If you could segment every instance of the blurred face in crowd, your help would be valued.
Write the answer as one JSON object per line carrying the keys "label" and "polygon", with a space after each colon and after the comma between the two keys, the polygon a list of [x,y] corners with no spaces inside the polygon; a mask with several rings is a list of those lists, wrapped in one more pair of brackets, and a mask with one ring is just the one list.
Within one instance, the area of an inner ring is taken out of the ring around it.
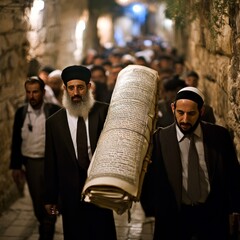
{"label": "blurred face in crowd", "polygon": [[41,88],[39,84],[37,83],[26,83],[25,88],[27,101],[29,102],[33,109],[40,109],[42,105],[45,92],[45,90],[41,90]]}
{"label": "blurred face in crowd", "polygon": [[113,66],[109,72],[109,74],[107,80],[107,84],[109,89],[112,89],[115,85],[117,79],[118,73],[124,68],[120,66],[114,66],[114,68]]}
{"label": "blurred face in crowd", "polygon": [[196,77],[192,76],[187,76],[185,79],[185,81],[186,85],[194,87],[197,87],[198,85],[198,79]]}
{"label": "blurred face in crowd", "polygon": [[184,71],[184,64],[182,63],[175,63],[174,66],[175,74],[178,75],[182,75]]}
{"label": "blurred face in crowd", "polygon": [[201,115],[199,110],[198,108],[198,104],[195,102],[191,100],[187,99],[178,99],[174,104],[173,102],[171,106],[174,114],[176,123],[182,132],[183,133],[185,134],[193,132],[199,124]]}
{"label": "blurred face in crowd", "polygon": [[49,73],[48,73],[45,71],[40,71],[38,75],[44,82],[46,84],[47,84],[48,78]]}
{"label": "blurred face in crowd", "polygon": [[91,86],[91,83],[86,84],[85,81],[80,80],[76,79],[77,80],[71,80],[67,82],[67,86],[64,86],[63,105],[65,108],[69,110],[70,114],[74,115],[75,116],[81,116],[86,117],[94,103],[94,99],[90,90]]}
{"label": "blurred face in crowd", "polygon": [[107,78],[104,72],[100,70],[95,70],[91,72],[91,79],[93,82],[97,81],[102,83],[106,83]]}
{"label": "blurred face in crowd", "polygon": [[52,89],[55,95],[55,96],[59,96],[62,92],[63,88],[63,83],[61,78],[57,77],[49,77],[48,80],[48,84]]}

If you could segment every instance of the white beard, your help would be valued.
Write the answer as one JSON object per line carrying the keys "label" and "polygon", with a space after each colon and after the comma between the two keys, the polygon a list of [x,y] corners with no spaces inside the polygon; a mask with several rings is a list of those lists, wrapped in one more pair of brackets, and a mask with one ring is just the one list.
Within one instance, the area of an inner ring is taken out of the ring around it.
{"label": "white beard", "polygon": [[72,115],[76,117],[82,117],[86,118],[95,102],[93,95],[91,91],[88,91],[86,95],[83,98],[82,96],[82,101],[77,103],[72,102],[71,98],[65,89],[63,93],[62,103],[63,107],[64,107],[69,111],[70,115]]}

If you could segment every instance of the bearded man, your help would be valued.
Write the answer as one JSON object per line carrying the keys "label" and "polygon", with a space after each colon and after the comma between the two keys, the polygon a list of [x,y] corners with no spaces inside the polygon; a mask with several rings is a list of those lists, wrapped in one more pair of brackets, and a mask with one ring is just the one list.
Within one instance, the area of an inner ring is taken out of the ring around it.
{"label": "bearded man", "polygon": [[172,109],[175,119],[175,123],[165,128],[160,128],[154,133],[153,142],[152,164],[150,164],[144,180],[141,199],[142,205],[147,215],[155,216],[155,225],[154,240],[193,240],[210,240],[214,239],[223,240],[229,239],[229,214],[234,212],[239,214],[240,208],[240,168],[232,140],[229,133],[226,128],[201,121],[201,115],[203,111],[204,98],[202,93],[196,88],[192,87],[185,87],[177,93],[174,103],[172,103]]}
{"label": "bearded man", "polygon": [[107,239],[112,240],[116,239],[116,232],[112,210],[100,208],[90,203],[82,202],[81,194],[87,175],[87,170],[92,156],[96,148],[97,142],[104,124],[108,109],[108,105],[104,103],[95,102],[90,90],[91,85],[90,81],[91,73],[89,69],[83,66],[74,65],[65,68],[62,72],[61,76],[64,83],[63,108],[46,121],[46,150],[45,173],[45,187],[46,191],[45,198],[45,207],[48,213],[54,215],[60,213],[62,215],[63,225],[64,239],[69,240],[84,239],[84,240]]}

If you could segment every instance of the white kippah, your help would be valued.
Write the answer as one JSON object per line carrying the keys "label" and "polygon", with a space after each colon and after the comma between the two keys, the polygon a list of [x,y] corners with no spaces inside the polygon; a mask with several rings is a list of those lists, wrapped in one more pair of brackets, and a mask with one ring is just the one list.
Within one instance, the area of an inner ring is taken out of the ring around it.
{"label": "white kippah", "polygon": [[57,69],[53,71],[48,75],[49,78],[54,77],[62,78],[61,77],[61,75],[62,71],[58,69]]}
{"label": "white kippah", "polygon": [[178,92],[176,96],[175,101],[179,100],[180,99],[188,99],[193,101],[197,103],[200,109],[203,105],[204,101],[204,96],[200,90],[194,87],[185,87],[178,91]]}
{"label": "white kippah", "polygon": [[183,91],[190,91],[195,93],[199,95],[202,99],[204,102],[204,96],[202,92],[197,88],[193,87],[185,87],[181,89],[177,92],[179,93]]}

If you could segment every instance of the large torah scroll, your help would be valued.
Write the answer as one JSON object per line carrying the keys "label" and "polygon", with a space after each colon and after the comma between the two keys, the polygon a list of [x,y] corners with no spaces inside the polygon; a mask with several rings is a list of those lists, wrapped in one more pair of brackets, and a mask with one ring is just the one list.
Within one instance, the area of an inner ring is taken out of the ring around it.
{"label": "large torah scroll", "polygon": [[123,213],[132,206],[132,202],[139,200],[143,180],[147,166],[150,160],[151,148],[151,138],[155,123],[156,116],[158,85],[158,74],[155,70],[139,65],[129,65],[119,73],[110,104],[106,120],[95,151],[89,167],[87,179],[82,193],[85,201],[93,203],[101,207],[108,208],[114,210],[119,214]]}

